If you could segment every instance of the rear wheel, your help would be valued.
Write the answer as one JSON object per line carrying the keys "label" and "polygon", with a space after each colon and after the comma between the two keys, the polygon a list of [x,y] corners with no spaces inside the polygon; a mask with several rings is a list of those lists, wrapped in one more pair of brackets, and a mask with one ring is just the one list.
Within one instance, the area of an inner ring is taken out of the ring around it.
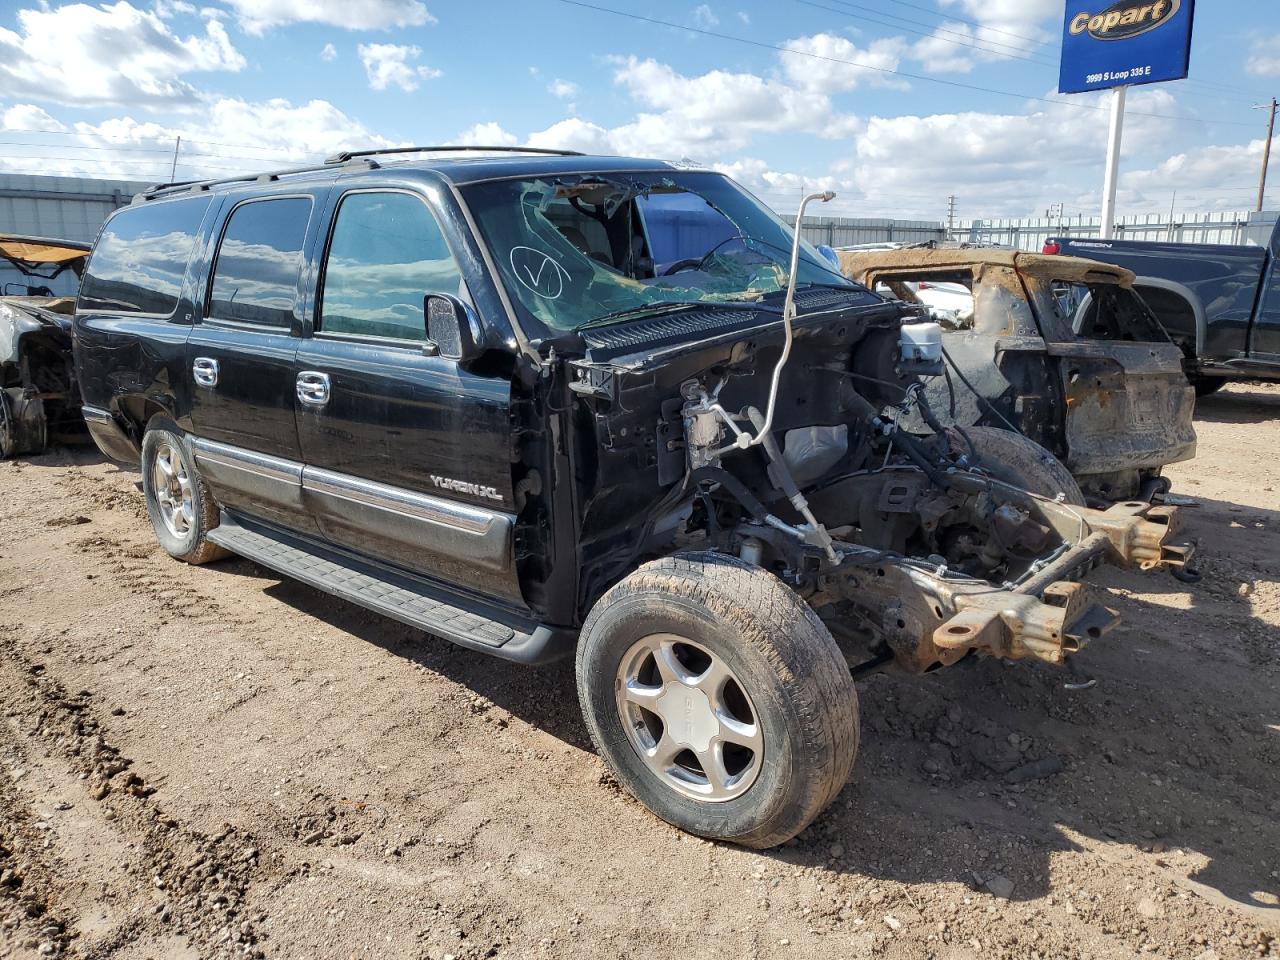
{"label": "rear wheel", "polygon": [[982,467],[998,480],[1027,491],[1052,499],[1062,495],[1066,503],[1083,506],[1086,502],[1081,488],[1064,464],[1049,451],[1023,435],[993,427],[970,426],[962,428],[978,454]]}
{"label": "rear wheel", "polygon": [[207,532],[218,525],[218,509],[203,480],[198,474],[186,443],[176,426],[161,419],[149,425],[142,443],[142,479],[147,508],[158,541],[171,556],[194,565],[210,562],[229,555],[227,551],[206,540]]}
{"label": "rear wheel", "polygon": [[1189,378],[1191,384],[1195,391],[1197,398],[1207,397],[1222,389],[1227,383],[1226,377],[1216,377],[1200,376],[1192,374]]}
{"label": "rear wheel", "polygon": [[774,846],[796,835],[826,807],[846,782],[856,756],[858,738],[857,695],[847,665],[826,627],[798,596],[770,573],[732,557],[702,553],[666,558],[645,565],[606,593],[593,609],[583,629],[577,655],[578,690],[586,722],[597,749],[625,787],[657,816],[693,834],[759,848]]}

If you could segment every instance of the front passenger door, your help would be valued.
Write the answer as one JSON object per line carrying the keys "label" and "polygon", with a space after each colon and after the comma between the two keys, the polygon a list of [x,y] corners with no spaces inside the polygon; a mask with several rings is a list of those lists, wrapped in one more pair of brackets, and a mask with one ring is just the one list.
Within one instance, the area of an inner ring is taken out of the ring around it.
{"label": "front passenger door", "polygon": [[304,464],[303,497],[324,536],[339,546],[437,579],[454,587],[504,597],[518,608],[523,605],[514,568],[509,379],[469,369],[426,348],[424,295],[442,292],[467,299],[460,269],[425,198],[406,190],[354,189],[339,198],[326,246],[314,321],[297,354],[297,428]]}

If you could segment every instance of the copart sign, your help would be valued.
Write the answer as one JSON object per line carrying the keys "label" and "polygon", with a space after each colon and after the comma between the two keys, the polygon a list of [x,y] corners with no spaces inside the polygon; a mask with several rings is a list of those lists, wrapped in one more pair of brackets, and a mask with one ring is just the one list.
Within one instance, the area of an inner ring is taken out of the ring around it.
{"label": "copart sign", "polygon": [[1188,73],[1194,9],[1194,0],[1121,0],[1109,3],[1105,0],[1067,0],[1059,88],[1060,93],[1076,93],[1124,85],[1149,83],[1185,78]]}

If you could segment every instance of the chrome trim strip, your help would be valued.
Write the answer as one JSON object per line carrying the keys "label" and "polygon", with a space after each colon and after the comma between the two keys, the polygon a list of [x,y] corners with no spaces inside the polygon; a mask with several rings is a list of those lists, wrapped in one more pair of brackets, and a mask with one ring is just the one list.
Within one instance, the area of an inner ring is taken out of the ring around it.
{"label": "chrome trim strip", "polygon": [[205,461],[239,470],[272,480],[284,482],[297,486],[302,483],[303,467],[300,463],[201,438],[191,438],[191,446],[198,462]]}
{"label": "chrome trim strip", "polygon": [[87,405],[82,405],[81,410],[82,415],[85,419],[108,424],[118,425],[111,413],[107,410]]}
{"label": "chrome trim strip", "polygon": [[512,523],[509,515],[406,490],[319,468],[308,466],[302,472],[303,491],[309,491],[359,503],[404,515],[415,519],[448,527],[481,537],[490,535],[495,525]]}

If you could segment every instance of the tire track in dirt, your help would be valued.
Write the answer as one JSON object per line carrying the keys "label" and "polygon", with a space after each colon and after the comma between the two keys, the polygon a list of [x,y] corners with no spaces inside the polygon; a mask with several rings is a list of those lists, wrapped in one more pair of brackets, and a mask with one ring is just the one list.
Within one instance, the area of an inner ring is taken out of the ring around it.
{"label": "tire track in dirt", "polygon": [[[5,754],[22,759],[32,780],[45,770],[53,782],[81,786],[79,803],[58,802],[57,811],[76,809],[81,829],[69,831],[81,838],[103,833],[117,839],[111,846],[131,851],[109,899],[155,902],[150,915],[125,920],[102,935],[87,935],[56,906],[68,893],[61,888],[67,871],[50,843],[31,843],[31,809],[17,797],[19,784],[10,777],[2,796],[23,836],[5,846],[13,875],[23,882],[6,887],[6,922],[12,917],[41,955],[106,957],[135,940],[161,941],[175,934],[207,956],[263,957],[255,917],[243,908],[248,888],[269,873],[264,861],[271,857],[252,836],[230,826],[210,837],[170,817],[153,796],[156,790],[131,769],[133,762],[111,743],[88,690],[72,694],[41,665],[22,654],[11,636],[0,636],[0,690],[7,705],[3,735]],[[55,819],[38,821],[52,840],[59,830]],[[51,758],[42,762],[30,747],[42,747]],[[45,922],[38,931],[23,918]]]}

